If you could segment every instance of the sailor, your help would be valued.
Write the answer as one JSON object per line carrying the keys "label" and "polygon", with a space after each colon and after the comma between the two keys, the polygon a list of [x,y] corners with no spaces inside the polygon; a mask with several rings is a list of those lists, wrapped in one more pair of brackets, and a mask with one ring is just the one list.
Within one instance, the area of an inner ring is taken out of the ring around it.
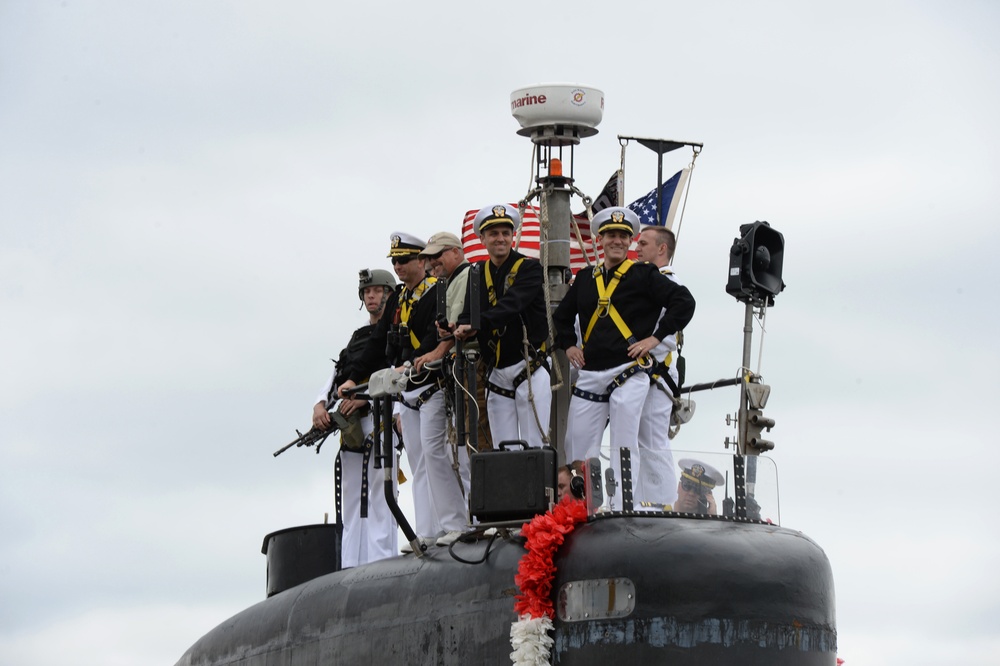
{"label": "sailor", "polygon": [[[455,335],[463,340],[477,334],[484,360],[490,367],[487,377],[487,407],[493,442],[523,440],[533,447],[540,447],[547,439],[551,400],[550,378],[542,347],[548,333],[542,269],[540,262],[512,250],[513,234],[521,222],[517,209],[504,203],[481,208],[474,220],[474,228],[487,250],[490,259],[477,263],[479,294],[470,292]],[[472,329],[472,299],[478,299],[479,329]]]}
{"label": "sailor", "polygon": [[[668,335],[679,330],[689,322],[695,309],[694,299],[686,288],[669,280],[650,264],[632,262],[627,256],[632,239],[639,231],[639,219],[632,210],[611,206],[599,212],[592,221],[591,229],[604,253],[604,261],[596,269],[579,271],[567,294],[553,315],[556,332],[556,346],[565,350],[570,364],[579,370],[570,405],[566,459],[584,459],[597,456],[606,423],[610,420],[611,465],[615,479],[622,483],[622,449],[630,450],[632,498],[635,505],[643,501],[637,446],[640,412],[649,388],[649,376],[643,371],[653,363],[648,354]],[[574,325],[578,317],[582,340],[579,344]]]}
{"label": "sailor", "polygon": [[585,461],[575,460],[576,461],[559,466],[557,470],[557,499],[561,502],[565,496],[570,496],[577,499],[584,499],[586,492],[586,484],[584,476],[586,465]]}
{"label": "sailor", "polygon": [[[448,545],[458,539],[467,523],[466,499],[468,484],[468,458],[461,455],[456,463],[446,440],[446,424],[440,372],[423,369],[418,373],[415,368],[409,374],[407,388],[401,395],[400,419],[404,442],[413,475],[413,494],[416,532],[424,545]],[[375,370],[391,365],[402,372],[407,364],[437,348],[435,278],[425,276],[424,260],[419,257],[426,243],[411,234],[396,231],[390,237],[390,257],[397,276],[403,284],[391,297],[357,364],[353,365],[348,379],[340,388],[341,394]]]}
{"label": "sailor", "polygon": [[722,474],[715,468],[696,459],[686,458],[678,461],[681,473],[677,489],[678,497],[670,510],[680,512],[710,515],[717,515],[717,509],[715,499],[712,491],[715,487],[723,484],[725,480]]}
{"label": "sailor", "polygon": [[557,477],[557,500],[561,502],[563,498],[571,493],[571,485],[574,474],[572,467],[565,463],[558,468]]}
{"label": "sailor", "polygon": [[[468,282],[468,269],[470,264],[465,257],[461,242],[456,235],[449,232],[439,232],[429,238],[426,246],[418,255],[430,265],[432,275],[446,287],[445,312],[438,312],[439,318],[438,323],[446,323],[445,327],[439,331],[439,337],[444,338],[434,350],[417,358],[414,365],[417,370],[421,369],[424,363],[441,360],[454,345],[454,338],[448,334],[454,327],[463,308]],[[445,317],[442,322],[439,317]]]}
{"label": "sailor", "polygon": [[[466,260],[462,243],[456,235],[449,232],[439,232],[430,237],[420,256],[426,259],[432,273],[439,281],[439,288],[444,282],[447,286],[445,299],[438,293],[438,331],[440,342],[437,349],[416,360],[418,370],[424,364],[444,357],[455,345],[454,331],[465,302],[468,283],[470,263]],[[477,376],[474,421],[478,414],[477,440],[480,450],[493,449],[489,436],[484,387],[485,377],[479,375],[480,363],[475,363]],[[448,374],[446,369],[446,384],[452,392],[456,386],[448,380],[456,374]],[[466,383],[460,393],[463,399],[468,395]],[[468,431],[469,418],[467,414],[465,431]]]}
{"label": "sailor", "polygon": [[[345,569],[395,555],[397,546],[397,525],[382,492],[381,477],[375,469],[379,438],[373,436],[373,420],[369,418],[370,404],[364,399],[344,398],[336,408],[347,421],[348,427],[341,427],[340,445],[335,464],[337,522],[342,525],[341,548],[341,566]],[[351,364],[359,356],[381,315],[387,300],[396,288],[396,281],[388,271],[364,269],[359,272],[358,295],[368,313],[368,323],[355,331],[336,361],[334,371],[313,408],[313,427],[327,431],[331,426],[330,410],[337,401],[335,388],[345,381]]]}
{"label": "sailor", "polygon": [[[643,407],[639,426],[638,443],[641,459],[641,483],[646,501],[655,504],[671,504],[675,501],[677,476],[671,450],[670,429],[674,397],[679,397],[679,381],[677,365],[677,335],[673,332],[665,336],[649,355],[653,363],[650,373],[650,385]],[[636,243],[637,259],[654,265],[673,282],[681,284],[670,265],[677,244],[673,231],[660,226],[647,226],[642,230]]]}

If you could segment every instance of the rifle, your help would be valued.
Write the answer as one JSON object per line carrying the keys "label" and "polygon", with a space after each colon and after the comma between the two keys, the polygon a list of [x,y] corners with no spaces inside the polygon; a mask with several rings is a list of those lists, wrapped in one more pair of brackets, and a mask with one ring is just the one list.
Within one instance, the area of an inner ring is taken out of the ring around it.
{"label": "rifle", "polygon": [[[316,453],[318,454],[322,445],[328,437],[338,431],[345,431],[349,426],[348,420],[337,407],[337,402],[328,407],[328,413],[331,418],[331,428],[323,430],[313,427],[305,433],[295,430],[297,437],[274,453],[272,456],[276,457],[293,446],[309,446],[316,445]],[[365,397],[364,392],[369,387],[366,382],[344,392],[350,397]]]}
{"label": "rifle", "polygon": [[334,405],[328,410],[331,420],[331,428],[324,430],[313,427],[305,433],[295,430],[297,437],[293,440],[275,452],[272,456],[276,457],[287,450],[292,447],[311,446],[316,445],[316,453],[318,454],[322,445],[329,436],[342,429],[347,427],[348,423],[346,419]]}

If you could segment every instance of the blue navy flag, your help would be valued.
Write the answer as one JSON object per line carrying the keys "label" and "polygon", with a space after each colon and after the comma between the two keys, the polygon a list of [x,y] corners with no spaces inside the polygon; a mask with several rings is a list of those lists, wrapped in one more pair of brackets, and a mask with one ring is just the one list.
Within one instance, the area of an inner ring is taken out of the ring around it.
{"label": "blue navy flag", "polygon": [[[688,173],[688,169],[682,169],[662,184],[662,197],[661,202],[664,212],[662,225],[671,229],[674,216],[683,191],[683,184],[686,180]],[[633,210],[638,216],[642,226],[651,225],[660,225],[657,214],[657,188],[653,188],[649,193],[628,205],[629,209]]]}

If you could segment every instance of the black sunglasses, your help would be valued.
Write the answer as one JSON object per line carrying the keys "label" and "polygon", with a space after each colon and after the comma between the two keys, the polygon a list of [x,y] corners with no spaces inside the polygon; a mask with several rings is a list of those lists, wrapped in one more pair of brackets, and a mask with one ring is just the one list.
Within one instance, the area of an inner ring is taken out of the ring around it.
{"label": "black sunglasses", "polygon": [[406,264],[417,258],[415,255],[405,255],[407,256],[393,257],[392,256],[391,261],[392,265]]}

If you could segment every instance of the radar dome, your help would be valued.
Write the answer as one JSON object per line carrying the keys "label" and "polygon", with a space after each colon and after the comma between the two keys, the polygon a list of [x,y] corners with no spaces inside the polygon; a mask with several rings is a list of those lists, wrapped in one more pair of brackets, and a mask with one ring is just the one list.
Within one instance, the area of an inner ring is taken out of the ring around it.
{"label": "radar dome", "polygon": [[604,93],[595,88],[577,84],[538,84],[513,91],[510,98],[511,112],[522,128],[517,134],[530,137],[537,143],[552,145],[578,144],[580,138],[591,136],[597,133],[596,126],[602,121],[604,102]]}

